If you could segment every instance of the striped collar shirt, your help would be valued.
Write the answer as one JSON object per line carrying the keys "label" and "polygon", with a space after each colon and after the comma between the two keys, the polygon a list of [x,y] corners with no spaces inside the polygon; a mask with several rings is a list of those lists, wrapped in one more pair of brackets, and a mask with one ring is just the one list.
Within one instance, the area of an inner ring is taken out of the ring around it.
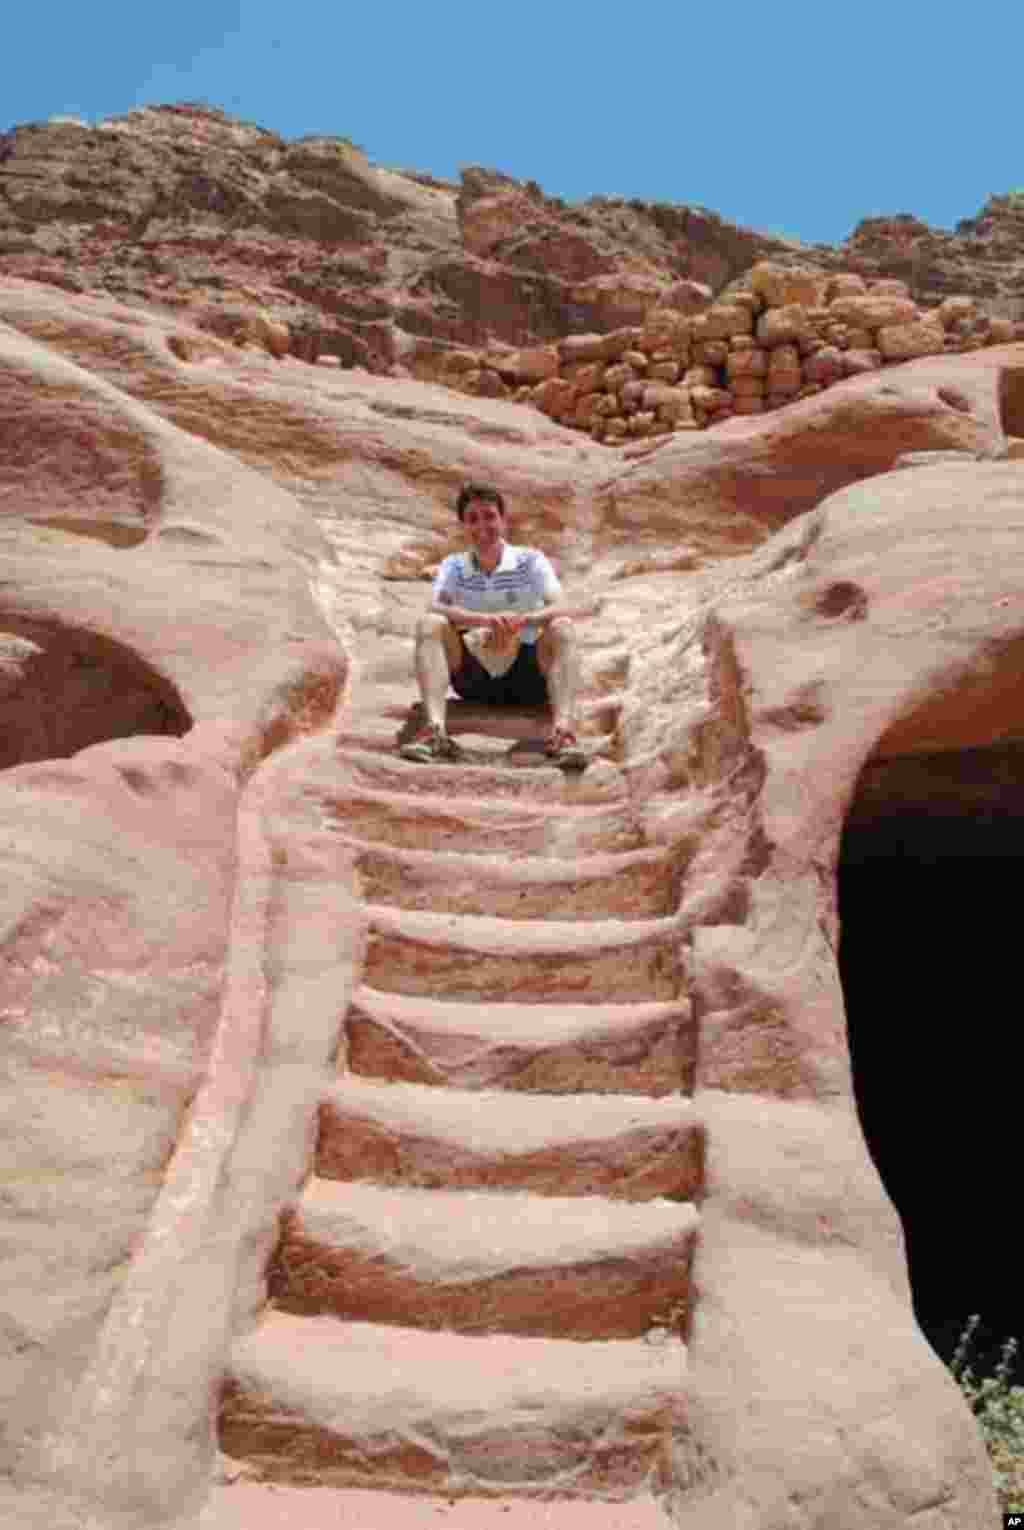
{"label": "striped collar shirt", "polygon": [[[442,562],[433,583],[432,602],[442,605],[452,605],[473,611],[523,613],[536,609],[561,595],[561,585],[549,560],[544,553],[534,548],[503,543],[501,559],[490,574],[481,569],[473,550],[448,555]],[[536,643],[539,628],[529,622],[521,631],[521,642]]]}

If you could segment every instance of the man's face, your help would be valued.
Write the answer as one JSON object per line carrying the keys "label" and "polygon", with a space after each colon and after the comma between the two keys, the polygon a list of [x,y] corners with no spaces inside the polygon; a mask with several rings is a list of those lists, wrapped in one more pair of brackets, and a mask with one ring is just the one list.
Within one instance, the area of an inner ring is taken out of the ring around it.
{"label": "man's face", "polygon": [[478,555],[483,556],[495,553],[504,537],[505,525],[503,513],[493,502],[481,500],[471,500],[465,507],[462,520],[467,536]]}

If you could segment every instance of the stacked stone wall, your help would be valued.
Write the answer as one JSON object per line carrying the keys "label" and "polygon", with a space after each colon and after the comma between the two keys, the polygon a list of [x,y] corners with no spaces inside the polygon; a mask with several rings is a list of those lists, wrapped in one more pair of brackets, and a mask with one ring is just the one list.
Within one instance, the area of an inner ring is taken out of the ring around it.
{"label": "stacked stone wall", "polygon": [[893,279],[867,280],[853,273],[834,274],[762,262],[752,268],[742,285],[695,314],[660,305],[648,311],[643,323],[602,335],[572,335],[538,348],[450,352],[436,360],[435,378],[463,392],[530,403],[555,420],[608,444],[711,426],[736,415],[757,415],[812,395],[848,377],[925,355],[967,351],[1024,337],[1024,324],[985,314],[975,299],[952,295],[928,310],[911,300],[906,283]]}

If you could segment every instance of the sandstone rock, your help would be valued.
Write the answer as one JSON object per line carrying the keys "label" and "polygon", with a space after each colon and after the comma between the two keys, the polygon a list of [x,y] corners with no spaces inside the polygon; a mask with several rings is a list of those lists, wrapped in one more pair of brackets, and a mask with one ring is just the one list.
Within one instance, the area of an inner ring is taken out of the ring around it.
{"label": "sandstone rock", "polygon": [[692,405],[688,396],[684,399],[659,404],[655,412],[658,422],[665,425],[671,429],[694,426],[695,420]]}
{"label": "sandstone rock", "polygon": [[837,348],[825,347],[805,359],[802,364],[803,375],[808,382],[828,385],[836,381],[844,375],[844,355]]}
{"label": "sandstone rock", "polygon": [[559,363],[558,353],[554,346],[509,351],[490,360],[490,365],[508,381],[518,384],[537,383],[557,374]]}
{"label": "sandstone rock", "polygon": [[810,268],[784,267],[768,262],[761,262],[751,268],[748,277],[752,291],[762,298],[770,308],[800,306],[805,308],[818,305],[825,300],[827,277],[825,273]]}
{"label": "sandstone rock", "polygon": [[461,376],[459,385],[469,394],[486,398],[503,398],[508,396],[509,390],[497,370],[490,367],[483,367],[476,370],[465,372]]}
{"label": "sandstone rock", "polygon": [[192,363],[208,361],[220,362],[227,359],[228,353],[224,345],[209,337],[195,332],[177,332],[168,336],[167,342],[168,348],[179,360]]}
{"label": "sandstone rock", "polygon": [[681,369],[679,363],[675,361],[663,361],[653,363],[648,369],[649,375],[652,379],[670,384],[677,382],[681,374]]}
{"label": "sandstone rock", "polygon": [[757,292],[741,287],[734,290],[730,295],[730,302],[734,305],[745,307],[749,310],[752,316],[752,323],[764,308],[765,304],[764,300]]}
{"label": "sandstone rock", "polygon": [[722,340],[706,340],[694,343],[691,349],[691,357],[693,365],[705,365],[711,367],[717,367],[724,364],[729,353],[729,344]]}
{"label": "sandstone rock", "polygon": [[558,417],[570,411],[574,408],[578,390],[574,383],[559,377],[552,377],[537,385],[532,392],[532,399],[537,408],[549,416]]}
{"label": "sandstone rock", "polygon": [[977,304],[973,298],[961,296],[952,296],[945,299],[939,306],[937,312],[940,321],[946,328],[950,328],[959,321],[966,319],[973,319],[977,312]]}
{"label": "sandstone rock", "polygon": [[799,305],[787,305],[769,308],[757,321],[756,335],[758,344],[768,349],[779,346],[791,344],[810,335],[810,327],[805,308]]}
{"label": "sandstone rock", "polygon": [[909,298],[909,288],[907,283],[900,279],[887,277],[875,279],[870,283],[869,292],[875,296],[891,296]]}
{"label": "sandstone rock", "polygon": [[571,383],[581,392],[595,391],[602,386],[606,370],[606,363],[601,361],[570,364],[562,368],[562,377]]}
{"label": "sandstone rock", "polygon": [[780,344],[768,352],[767,376],[771,379],[787,373],[799,374],[801,370],[800,352],[794,344]]}
{"label": "sandstone rock", "polygon": [[[647,391],[648,383],[644,378],[633,378],[622,383],[617,393],[623,404],[640,405]],[[616,413],[613,396],[606,394],[613,402],[612,412]]]}
{"label": "sandstone rock", "polygon": [[595,416],[602,418],[607,418],[618,412],[618,402],[615,396],[602,392],[597,394],[587,395],[594,399],[592,411]]}
{"label": "sandstone rock", "polygon": [[727,373],[730,379],[734,380],[741,377],[762,377],[768,372],[769,354],[764,348],[755,347],[750,349],[731,351],[726,362]]}
{"label": "sandstone rock", "polygon": [[702,317],[702,335],[708,339],[727,339],[735,335],[752,333],[753,325],[753,316],[750,309],[746,304],[714,304]]}
{"label": "sandstone rock", "polygon": [[698,281],[680,280],[672,283],[663,293],[660,301],[664,307],[672,308],[684,315],[694,314],[702,311],[710,305],[713,296],[711,288]]}
{"label": "sandstone rock", "polygon": [[877,346],[885,361],[901,361],[916,357],[941,353],[944,347],[944,333],[940,323],[929,318],[901,324],[886,325],[879,328],[877,336]]}
{"label": "sandstone rock", "polygon": [[572,335],[559,341],[557,347],[560,360],[563,365],[571,365],[577,363],[616,360],[628,349],[634,348],[640,338],[640,332],[633,327],[619,329],[608,334]]}
{"label": "sandstone rock", "polygon": [[[64,123],[25,125],[5,134],[0,193],[0,262],[5,279],[44,279],[74,290],[102,291],[111,277],[140,298],[176,309],[190,325],[212,292],[246,291],[246,302],[290,326],[292,354],[308,360],[318,332],[344,330],[346,347],[360,349],[358,364],[384,374],[411,343],[540,346],[563,333],[568,304],[578,309],[578,327],[601,330],[621,323],[624,305],[657,303],[690,314],[709,308],[713,291],[730,287],[763,258],[793,263],[788,242],[742,228],[704,210],[599,198],[568,208],[533,184],[470,166],[457,184],[421,173],[383,169],[342,139],[316,138],[289,145],[274,134],[208,108],[171,106],[132,112],[90,128]],[[996,198],[951,234],[905,218],[864,220],[844,247],[815,251],[815,259],[835,273],[854,269],[871,278],[905,276],[912,255],[918,301],[933,304],[962,291],[984,301],[1014,302],[1019,280],[1019,209],[1011,198]],[[760,301],[728,292],[729,302]]]}
{"label": "sandstone rock", "polygon": [[607,399],[609,395],[592,392],[581,395],[577,400],[573,417],[574,424],[584,429],[589,428],[596,415],[603,414],[603,408],[599,408],[599,402]]}
{"label": "sandstone rock", "polygon": [[643,390],[642,404],[645,410],[655,410],[662,420],[674,419],[690,412],[690,395],[688,390],[659,383],[648,383]]}
{"label": "sandstone rock", "polygon": [[691,389],[695,387],[716,387],[718,382],[718,375],[716,369],[704,366],[691,366],[686,371],[681,380],[684,386]]}
{"label": "sandstone rock", "polygon": [[742,397],[763,397],[766,391],[766,378],[762,375],[742,375],[734,377],[730,377],[729,390],[737,400]]}
{"label": "sandstone rock", "polygon": [[756,393],[736,392],[734,399],[734,413],[743,416],[758,415],[764,412],[766,405],[763,393]]}
{"label": "sandstone rock", "polygon": [[1016,324],[1012,320],[993,317],[989,324],[989,336],[992,344],[1002,344],[1010,342],[1018,337]]}
{"label": "sandstone rock", "polygon": [[645,315],[639,338],[639,349],[648,354],[664,349],[674,354],[689,345],[690,327],[682,312],[663,306],[650,309]]}
{"label": "sandstone rock", "polygon": [[867,285],[864,278],[854,273],[838,273],[828,278],[825,288],[825,296],[826,302],[831,303],[837,298],[865,294],[867,290]]}
{"label": "sandstone rock", "polygon": [[883,359],[880,351],[871,348],[857,349],[852,348],[843,353],[843,365],[844,375],[849,376],[857,375],[878,370],[883,365]]}
{"label": "sandstone rock", "polygon": [[648,368],[648,355],[641,350],[631,349],[624,352],[622,358],[623,363],[630,366],[638,373],[645,373]]}
{"label": "sandstone rock", "polygon": [[732,401],[732,394],[726,390],[720,388],[696,385],[690,388],[690,395],[693,405],[697,408],[709,413],[730,405]]}
{"label": "sandstone rock", "polygon": [[615,392],[620,390],[625,383],[636,379],[636,372],[634,368],[623,361],[608,367],[603,377],[603,386],[607,392]]}
{"label": "sandstone rock", "polygon": [[588,307],[594,312],[600,325],[604,327],[640,326],[647,309],[661,302],[665,289],[664,282],[657,277],[638,273],[628,266],[612,273],[596,275],[586,281],[573,283],[569,288],[569,300],[574,304]]}
{"label": "sandstone rock", "polygon": [[835,319],[856,327],[870,330],[917,321],[920,316],[916,305],[908,298],[898,293],[879,292],[873,288],[867,296],[838,297],[831,305],[831,313]]}

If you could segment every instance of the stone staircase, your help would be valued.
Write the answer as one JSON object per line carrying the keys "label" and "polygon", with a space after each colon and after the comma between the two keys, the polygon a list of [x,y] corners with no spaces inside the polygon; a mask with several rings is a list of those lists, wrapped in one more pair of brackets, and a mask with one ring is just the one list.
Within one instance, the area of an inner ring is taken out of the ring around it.
{"label": "stone staircase", "polygon": [[658,1499],[677,1486],[687,1451],[687,1340],[704,1139],[691,1099],[695,1043],[675,920],[680,867],[671,847],[647,845],[615,752],[616,703],[592,668],[582,724],[591,764],[577,776],[551,767],[536,746],[544,715],[493,713],[450,702],[449,727],[464,747],[458,764],[408,764],[395,754],[396,734],[409,717],[410,685],[393,685],[386,654],[379,674],[367,670],[341,736],[321,805],[339,852],[355,859],[368,933],[365,970],[344,1016],[336,1073],[320,1100],[313,1173],[285,1219],[268,1280],[271,1303],[257,1327],[234,1342],[221,1409],[221,1448],[240,1476],[235,1505],[272,1484],[276,1518],[238,1511],[268,1525],[380,1527],[488,1523],[497,1503],[504,1523],[646,1528],[666,1524]]}

